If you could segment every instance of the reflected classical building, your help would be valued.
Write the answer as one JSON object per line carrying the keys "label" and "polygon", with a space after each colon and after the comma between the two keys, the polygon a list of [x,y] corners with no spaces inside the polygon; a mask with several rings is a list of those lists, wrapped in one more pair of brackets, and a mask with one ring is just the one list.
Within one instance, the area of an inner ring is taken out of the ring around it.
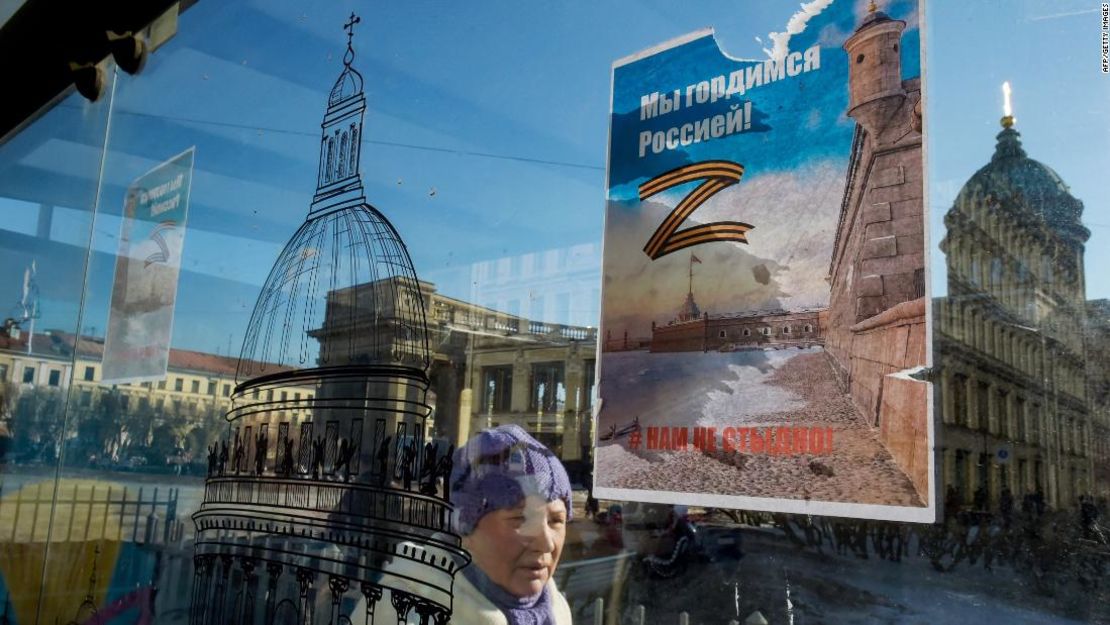
{"label": "reflected classical building", "polygon": [[[1081,223],[1083,206],[1055,171],[1025,154],[1011,116],[1006,116],[991,160],[966,182],[945,217],[947,233],[940,245],[947,257],[948,297],[938,298],[935,307],[936,347],[941,368],[938,412],[943,419],[940,455],[945,484],[956,487],[967,504],[973,502],[977,491],[994,509],[1006,488],[1020,501],[1022,495],[1039,491],[1051,507],[1070,507],[1092,488],[1092,421],[1087,382],[1088,364],[1084,342],[1086,314],[1083,249],[1090,233]],[[1105,339],[1105,329],[1094,328],[1087,337]]]}
{"label": "reflected classical building", "polygon": [[[73,418],[65,444],[68,464],[108,464],[128,461],[128,456],[146,452],[154,440],[154,431],[168,421],[180,422],[179,439],[159,442],[169,452],[180,445],[185,451],[181,461],[202,462],[205,442],[217,428],[213,418],[225,414],[230,407],[238,359],[223,355],[176,348],[169,349],[166,376],[160,380],[114,384],[102,381],[104,337],[47,329],[29,342],[25,333],[0,334],[0,405],[8,408],[10,414],[0,414],[0,422],[8,421],[17,428],[10,433],[25,445],[41,449],[51,437],[49,429],[21,431],[17,416],[22,409],[33,413],[34,407],[23,402],[45,402],[53,394],[73,393],[68,409]],[[312,399],[316,387],[303,385],[270,392],[262,399],[273,400],[292,399]],[[283,416],[296,425],[311,415],[299,402]],[[145,424],[147,429],[133,429],[139,424]],[[129,425],[119,427],[121,418]]]}
{"label": "reflected classical building", "polygon": [[1090,412],[1090,429],[1089,448],[1093,467],[1092,494],[1103,499],[1110,498],[1110,300],[1100,299],[1087,301],[1087,320],[1085,337],[1087,372],[1087,389]]}
{"label": "reflected classical building", "polygon": [[399,335],[389,327],[412,306],[422,305],[421,313],[427,319],[430,348],[429,378],[434,411],[425,424],[424,437],[443,446],[460,445],[480,429],[511,423],[519,425],[554,451],[574,471],[575,463],[588,460],[592,420],[591,414],[596,358],[597,329],[529,319],[443,295],[430,282],[397,280],[391,283],[400,295],[396,303],[377,309],[376,316],[350,317],[346,307],[349,301],[364,312],[382,285],[373,283],[362,284],[329,294],[327,317],[347,317],[344,322],[329,323],[311,333],[326,351],[348,349],[359,358],[369,358],[376,348],[369,342]]}
{"label": "reflected classical building", "polygon": [[[569,325],[585,325],[596,323],[600,293],[598,271],[601,261],[601,242],[588,242],[479,261],[470,265],[468,271],[460,270],[460,277],[468,280],[472,287],[465,300],[489,310],[502,311],[511,316]],[[538,290],[535,286],[542,283],[543,288]]]}
{"label": "reflected classical building", "polygon": [[[458,396],[458,440],[462,441],[477,430],[510,423],[519,425],[557,454],[574,477],[580,476],[584,463],[589,462],[593,428],[592,412],[596,364],[597,335],[596,328],[553,323],[519,317],[443,296],[431,298],[430,326],[444,339],[454,334],[467,338],[466,353],[453,352],[467,366],[460,372],[463,391]],[[435,358],[449,357],[448,340],[442,340]],[[440,390],[446,379],[433,381]]]}
{"label": "reflected classical building", "polygon": [[[196,525],[195,568],[191,614],[192,623],[367,623],[393,621],[443,624],[451,617],[454,574],[470,560],[453,530],[446,481],[451,469],[451,450],[426,441],[430,353],[423,299],[408,251],[391,223],[365,200],[358,165],[365,104],[360,74],[354,69],[350,32],[357,20],[352,14],[343,70],[330,93],[320,141],[318,186],[308,217],[280,254],[262,290],[245,335],[229,412],[230,434],[224,442],[210,451],[203,503],[193,517]],[[313,397],[291,397],[286,390],[306,386],[316,389]],[[311,418],[295,423],[283,415],[306,410]]]}

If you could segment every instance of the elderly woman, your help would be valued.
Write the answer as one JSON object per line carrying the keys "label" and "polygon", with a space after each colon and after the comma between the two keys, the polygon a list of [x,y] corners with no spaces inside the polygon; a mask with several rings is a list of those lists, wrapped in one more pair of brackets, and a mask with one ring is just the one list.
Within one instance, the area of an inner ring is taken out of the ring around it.
{"label": "elderly woman", "polygon": [[451,499],[456,508],[456,525],[473,560],[455,576],[451,624],[458,625],[569,625],[573,622],[569,606],[556,587],[553,577],[566,538],[566,527],[571,511],[571,489],[567,472],[553,453],[518,426],[507,425],[481,432],[456,451],[451,478]]}

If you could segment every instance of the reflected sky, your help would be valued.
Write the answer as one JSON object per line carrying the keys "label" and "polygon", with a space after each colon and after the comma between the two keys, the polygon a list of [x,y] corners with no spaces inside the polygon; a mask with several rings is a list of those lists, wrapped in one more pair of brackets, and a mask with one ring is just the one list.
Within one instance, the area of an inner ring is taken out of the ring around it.
{"label": "reflected sky", "polygon": [[[126,184],[165,159],[194,144],[198,150],[174,337],[174,346],[209,351],[237,351],[258,290],[283,244],[305,217],[315,186],[319,125],[346,41],[342,25],[352,10],[360,11],[355,64],[365,78],[368,107],[361,169],[369,201],[389,216],[407,243],[419,274],[448,295],[481,304],[501,305],[503,286],[485,283],[483,266],[523,256],[589,249],[576,265],[566,308],[552,308],[543,272],[517,278],[522,292],[508,298],[522,311],[541,311],[547,321],[596,326],[612,61],[700,28],[715,27],[722,48],[737,58],[766,58],[770,32],[784,31],[797,3],[710,1],[691,7],[662,2],[401,4],[260,0],[252,2],[198,2],[181,16],[177,35],[153,56],[141,76],[119,78],[94,243],[85,329],[103,333]],[[1110,263],[1110,210],[1105,205],[1102,173],[1109,158],[1110,79],[1099,72],[1097,6],[1087,2],[1028,0],[1008,3],[929,3],[926,13],[924,68],[926,83],[934,294],[944,293],[941,219],[964,181],[990,159],[1001,114],[1001,82],[1012,81],[1017,124],[1028,154],[1054,168],[1086,206],[1085,221],[1093,233],[1087,247],[1088,297],[1110,297],[1110,275],[1093,270]],[[88,177],[100,148],[93,140],[32,127],[14,152],[12,141],[0,150],[11,175],[0,187],[0,211],[22,214],[0,228],[29,234],[37,222],[21,201],[49,201],[78,210],[56,210],[50,237],[72,245],[85,245],[88,206],[81,198],[67,198],[56,181]],[[0,277],[0,295],[17,300],[22,271]],[[45,305],[40,328],[71,326],[70,318]],[[40,183],[16,185],[14,177]]]}

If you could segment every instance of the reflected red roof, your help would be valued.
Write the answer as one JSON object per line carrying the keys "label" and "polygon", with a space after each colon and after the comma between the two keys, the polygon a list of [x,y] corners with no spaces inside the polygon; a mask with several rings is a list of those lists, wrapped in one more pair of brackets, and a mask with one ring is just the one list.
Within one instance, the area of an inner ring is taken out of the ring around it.
{"label": "reflected red roof", "polygon": [[[36,334],[32,343],[33,355],[43,357],[70,358],[76,348],[78,357],[101,361],[103,358],[105,338],[101,337],[85,336],[77,337],[72,333],[56,331],[49,331],[48,333]],[[201,372],[230,377],[234,376],[239,364],[239,358],[190,350],[170,348],[168,368],[172,370],[185,370]],[[19,339],[0,334],[0,350],[24,353],[27,351],[28,334],[22,332]],[[284,367],[274,364],[265,364],[266,370],[274,372],[288,371],[290,367]]]}

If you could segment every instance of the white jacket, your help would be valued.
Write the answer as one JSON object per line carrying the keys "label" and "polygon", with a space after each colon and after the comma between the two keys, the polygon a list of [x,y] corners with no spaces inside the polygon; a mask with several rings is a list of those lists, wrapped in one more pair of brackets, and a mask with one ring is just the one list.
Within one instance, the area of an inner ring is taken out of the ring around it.
{"label": "white jacket", "polygon": [[[460,571],[454,575],[453,594],[453,613],[450,620],[450,625],[508,625],[508,617],[477,589]],[[552,578],[546,586],[550,591],[552,607],[556,625],[573,625],[571,610],[566,600],[558,590]]]}

